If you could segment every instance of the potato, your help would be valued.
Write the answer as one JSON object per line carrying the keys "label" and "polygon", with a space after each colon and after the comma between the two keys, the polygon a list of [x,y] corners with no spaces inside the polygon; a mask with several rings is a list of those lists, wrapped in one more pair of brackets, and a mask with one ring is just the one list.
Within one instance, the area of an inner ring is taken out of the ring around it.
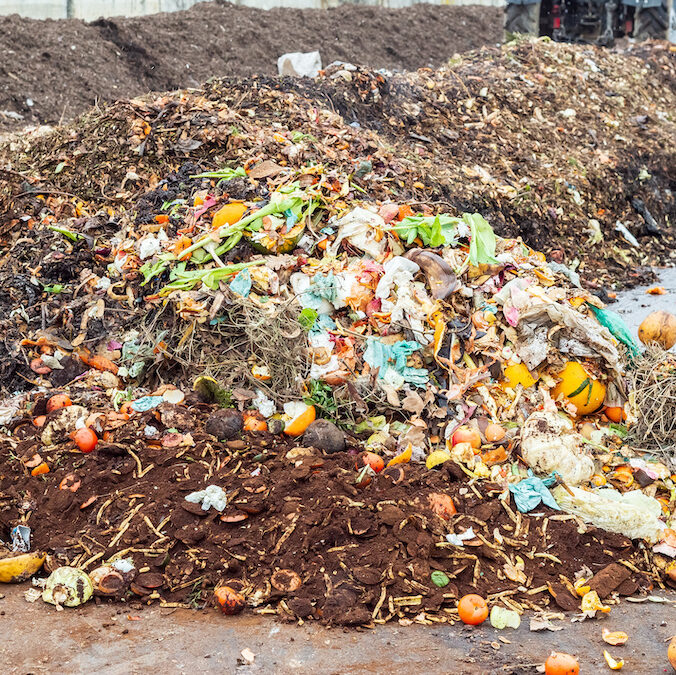
{"label": "potato", "polygon": [[226,440],[231,439],[240,433],[243,427],[243,420],[242,416],[237,410],[231,409],[223,409],[215,411],[207,420],[204,431],[220,440]]}

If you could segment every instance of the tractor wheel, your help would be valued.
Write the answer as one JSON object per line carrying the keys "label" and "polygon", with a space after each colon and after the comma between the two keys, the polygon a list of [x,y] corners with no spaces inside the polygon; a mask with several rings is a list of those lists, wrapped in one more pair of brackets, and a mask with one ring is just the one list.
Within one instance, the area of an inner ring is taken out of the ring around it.
{"label": "tractor wheel", "polygon": [[666,3],[663,1],[661,5],[652,7],[638,9],[635,18],[633,36],[636,40],[657,39],[666,39],[668,22],[668,11]]}
{"label": "tractor wheel", "polygon": [[509,3],[506,5],[504,26],[506,39],[510,39],[514,34],[525,34],[539,36],[540,28],[540,18],[541,2],[527,4],[515,4]]}

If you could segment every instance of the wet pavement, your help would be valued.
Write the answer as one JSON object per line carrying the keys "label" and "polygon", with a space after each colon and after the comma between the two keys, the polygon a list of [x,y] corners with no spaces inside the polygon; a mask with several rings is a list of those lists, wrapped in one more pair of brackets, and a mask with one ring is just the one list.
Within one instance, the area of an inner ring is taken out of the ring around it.
{"label": "wet pavement", "polygon": [[[618,294],[618,301],[610,305],[609,308],[621,314],[634,335],[641,323],[652,311],[663,310],[676,313],[676,268],[656,269],[655,270],[660,280],[649,286],[640,286]],[[656,286],[662,286],[668,294],[662,295],[650,295],[645,291]]]}
{"label": "wet pavement", "polygon": [[[573,623],[569,619],[553,621],[563,630],[529,633],[527,617],[519,629],[498,631],[487,625],[473,628],[462,626],[384,625],[372,630],[325,629],[314,624],[283,624],[272,617],[245,615],[227,618],[214,610],[197,611],[152,607],[140,609],[120,604],[89,604],[83,607],[59,612],[39,601],[31,605],[22,598],[26,585],[1,587],[5,597],[0,600],[0,662],[6,675],[25,675],[29,673],[96,673],[100,675],[125,675],[163,672],[170,673],[285,673],[302,674],[397,673],[410,672],[468,674],[534,674],[552,650],[565,651],[579,656],[582,674],[610,672],[603,659],[604,647],[616,658],[625,658],[624,673],[652,675],[673,672],[666,658],[668,641],[676,631],[676,595],[658,593],[672,602],[621,603],[604,619]],[[627,645],[611,648],[601,640],[602,628],[625,631],[630,637]],[[253,665],[242,665],[241,651],[248,648],[255,656]]]}

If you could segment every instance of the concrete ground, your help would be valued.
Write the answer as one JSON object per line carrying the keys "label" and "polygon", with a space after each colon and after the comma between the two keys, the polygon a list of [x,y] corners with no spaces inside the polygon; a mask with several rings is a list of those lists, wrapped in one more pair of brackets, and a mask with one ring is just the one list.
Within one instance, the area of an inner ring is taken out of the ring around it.
{"label": "concrete ground", "polygon": [[[1,587],[0,606],[0,662],[4,675],[54,673],[112,675],[142,675],[164,671],[168,674],[229,673],[321,674],[382,673],[450,673],[454,675],[503,674],[534,674],[552,650],[564,651],[578,656],[583,674],[610,672],[602,656],[606,647],[614,657],[625,659],[624,673],[654,675],[674,672],[667,660],[668,641],[676,632],[676,594],[662,594],[670,603],[623,603],[614,607],[606,618],[578,623],[556,620],[562,631],[529,632],[527,616],[518,630],[497,631],[487,624],[479,627],[452,626],[388,625],[366,630],[327,629],[310,623],[301,626],[281,623],[274,618],[248,615],[227,618],[214,609],[199,611],[146,607],[140,610],[119,604],[90,604],[60,612],[40,601],[28,604],[22,595],[28,584]],[[602,628],[629,633],[629,640],[625,646],[611,647],[602,642]],[[248,648],[256,656],[253,665],[243,665],[241,651]]]}

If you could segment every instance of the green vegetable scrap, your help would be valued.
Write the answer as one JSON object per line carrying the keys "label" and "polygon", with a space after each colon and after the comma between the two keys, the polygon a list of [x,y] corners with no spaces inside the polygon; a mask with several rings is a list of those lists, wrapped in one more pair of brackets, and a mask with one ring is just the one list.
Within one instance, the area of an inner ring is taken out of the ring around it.
{"label": "green vegetable scrap", "polygon": [[421,216],[408,216],[391,228],[406,245],[411,245],[417,237],[426,246],[434,247],[447,246],[454,246],[458,243],[457,228],[462,219],[444,214],[431,217]]}

